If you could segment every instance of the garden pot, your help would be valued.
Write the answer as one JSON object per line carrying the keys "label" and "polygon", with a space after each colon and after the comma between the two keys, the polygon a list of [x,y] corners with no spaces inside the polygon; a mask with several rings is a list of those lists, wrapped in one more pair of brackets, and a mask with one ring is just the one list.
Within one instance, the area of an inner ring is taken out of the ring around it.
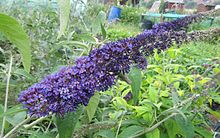
{"label": "garden pot", "polygon": [[122,9],[118,7],[114,6],[112,6],[109,13],[108,20],[110,22],[111,22],[120,18],[121,14],[121,11]]}

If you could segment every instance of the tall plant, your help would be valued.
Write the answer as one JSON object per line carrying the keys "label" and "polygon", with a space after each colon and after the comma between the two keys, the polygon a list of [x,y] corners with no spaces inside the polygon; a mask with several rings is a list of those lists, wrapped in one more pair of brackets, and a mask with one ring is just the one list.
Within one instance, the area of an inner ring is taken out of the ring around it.
{"label": "tall plant", "polygon": [[[0,32],[2,32],[5,37],[14,45],[17,47],[21,55],[24,68],[25,68],[26,72],[30,73],[31,59],[31,45],[28,36],[20,25],[15,19],[9,16],[4,14],[0,14]],[[3,111],[5,115],[6,111],[7,113],[8,103],[9,89],[11,74],[13,59],[13,58],[11,54],[9,69],[7,75],[6,91],[5,96],[4,111]],[[3,137],[5,128],[6,121],[6,117],[4,114],[3,118],[2,123],[1,135],[0,137]]]}

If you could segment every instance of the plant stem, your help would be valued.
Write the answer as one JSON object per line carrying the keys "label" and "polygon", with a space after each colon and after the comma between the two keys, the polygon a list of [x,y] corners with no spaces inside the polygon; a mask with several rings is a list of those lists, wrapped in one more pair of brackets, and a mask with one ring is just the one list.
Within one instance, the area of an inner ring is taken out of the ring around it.
{"label": "plant stem", "polygon": [[131,138],[135,138],[140,136],[144,134],[152,131],[162,124],[164,122],[169,119],[178,114],[179,113],[172,113],[172,114],[168,116],[162,120],[151,127],[150,128],[146,128],[145,130],[138,134],[134,136],[130,137]]}
{"label": "plant stem", "polygon": [[42,117],[36,120],[30,124],[24,125],[24,128],[27,129],[28,129],[39,123],[48,117],[49,116],[45,117]]}
{"label": "plant stem", "polygon": [[110,122],[112,123],[106,122],[102,122],[104,123],[99,123],[91,124],[84,126],[81,128],[75,131],[74,132],[72,138],[81,138],[82,136],[86,136],[89,132],[89,130],[93,131],[97,131],[103,129],[110,129],[116,127],[117,123],[115,122]]}
{"label": "plant stem", "polygon": [[[6,92],[5,98],[4,109],[4,113],[6,113],[7,109],[8,97],[9,89],[10,81],[11,73],[13,58],[11,54],[10,61],[9,68],[7,76]],[[2,128],[1,132],[1,136],[0,137],[3,137],[4,133],[5,124],[6,120],[6,116],[3,116]]]}
{"label": "plant stem", "polygon": [[48,133],[49,131],[49,129],[52,123],[52,121],[50,121],[47,127],[45,132]]}
{"label": "plant stem", "polygon": [[118,127],[115,138],[117,138],[119,133],[120,128],[122,123],[122,120],[124,115],[123,114],[119,123]]}
{"label": "plant stem", "polygon": [[6,134],[3,138],[8,138],[16,131],[23,125],[30,121],[31,119],[29,116],[28,118],[24,120],[13,128],[11,131]]}

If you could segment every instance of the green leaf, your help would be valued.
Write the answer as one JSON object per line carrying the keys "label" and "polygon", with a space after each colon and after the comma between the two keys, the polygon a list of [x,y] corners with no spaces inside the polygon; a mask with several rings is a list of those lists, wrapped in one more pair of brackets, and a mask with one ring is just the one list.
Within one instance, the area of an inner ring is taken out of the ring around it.
{"label": "green leaf", "polygon": [[177,105],[180,101],[177,91],[173,90],[172,93],[172,101],[174,105]]}
{"label": "green leaf", "polygon": [[163,138],[169,138],[168,134],[165,132],[160,132],[160,137]]}
{"label": "green leaf", "polygon": [[97,109],[99,103],[100,97],[99,93],[95,93],[91,98],[87,107],[86,108],[86,112],[89,119],[89,122],[91,122],[93,117],[94,117],[94,115]]}
{"label": "green leaf", "polygon": [[169,138],[176,138],[176,135],[179,134],[180,130],[179,132],[179,127],[176,122],[172,119],[167,120],[164,124],[165,124],[165,127],[167,131]]}
{"label": "green leaf", "polygon": [[138,133],[142,132],[144,129],[143,127],[134,125],[135,126],[131,126],[126,128],[119,134],[118,138],[128,138],[133,136],[137,134]]}
{"label": "green leaf", "polygon": [[216,74],[220,73],[220,68],[215,68],[214,67],[213,72]]}
{"label": "green leaf", "polygon": [[71,4],[70,5],[70,0],[59,0],[57,1],[58,3],[60,15],[60,29],[58,35],[58,39],[63,35],[64,35],[65,30],[67,26],[69,19]]}
{"label": "green leaf", "polygon": [[92,31],[93,35],[97,35],[97,34],[101,33],[102,29],[100,25],[102,24],[102,26],[105,22],[106,18],[106,13],[104,11],[100,11],[96,17],[92,25]]}
{"label": "green leaf", "polygon": [[160,132],[158,128],[156,128],[156,129],[146,134],[146,138],[160,138]]}
{"label": "green leaf", "polygon": [[172,48],[168,50],[167,53],[171,59],[175,59],[177,55],[177,50]]}
{"label": "green leaf", "polygon": [[124,126],[135,125],[140,125],[140,123],[137,118],[133,119],[127,119],[122,121],[122,125]]}
{"label": "green leaf", "polygon": [[139,69],[135,67],[133,68],[132,68],[128,75],[130,80],[131,80],[132,84],[131,82],[132,96],[134,101],[134,105],[136,105],[138,102],[139,92],[141,87],[142,79],[142,75],[140,69]]}
{"label": "green leaf", "polygon": [[212,99],[216,102],[220,104],[220,97],[219,93],[209,93]]}
{"label": "green leaf", "polygon": [[185,118],[184,119],[181,115],[177,115],[176,117],[175,115],[175,119],[180,129],[182,135],[183,135],[187,138],[193,138],[195,134],[194,133],[194,128],[191,121],[187,119],[186,121]]}
{"label": "green leaf", "polygon": [[156,87],[150,86],[149,87],[149,96],[150,100],[154,102],[155,104],[157,102],[158,98],[158,91],[154,88]]}
{"label": "green leaf", "polygon": [[113,105],[114,105],[119,109],[121,108],[125,108],[130,105],[127,104],[127,102],[124,98],[120,97],[115,97],[111,100],[113,101]]}
{"label": "green leaf", "polygon": [[62,41],[57,44],[61,46],[66,45],[70,45],[74,46],[78,48],[85,48],[83,49],[88,48],[88,45],[79,41]]}
{"label": "green leaf", "polygon": [[98,43],[99,40],[98,39],[94,37],[89,34],[78,34],[77,36],[77,40],[83,41],[94,44]]}
{"label": "green leaf", "polygon": [[146,124],[148,124],[152,123],[154,115],[153,113],[152,115],[152,111],[151,113],[146,113],[142,115],[143,119],[146,120]]}
{"label": "green leaf", "polygon": [[207,111],[211,114],[215,116],[216,118],[220,119],[220,113],[216,111],[213,111],[213,110],[209,108]]}
{"label": "green leaf", "polygon": [[81,114],[82,114],[83,108],[81,107],[80,106],[77,110],[77,111],[69,113],[66,114],[63,118],[61,117],[57,117],[56,120],[57,127],[59,135],[60,138],[70,138],[72,135],[74,131],[76,125],[78,121]]}
{"label": "green leaf", "polygon": [[6,116],[6,120],[11,124],[14,126],[18,125],[19,123],[23,121],[26,117],[26,112],[23,111],[23,112],[16,113],[14,116]]}
{"label": "green leaf", "polygon": [[115,133],[111,130],[101,130],[97,133],[95,134],[98,136],[100,136],[104,138],[114,138],[115,137]]}
{"label": "green leaf", "polygon": [[162,59],[159,57],[158,50],[156,50],[158,49],[154,50],[154,57],[156,61],[160,61]]}
{"label": "green leaf", "polygon": [[26,109],[22,108],[22,106],[20,105],[15,105],[11,108],[9,108],[4,114],[3,107],[4,106],[0,105],[0,118],[3,118],[1,117],[6,116],[6,120],[11,124],[14,126],[18,124],[23,121],[26,117],[27,113],[26,115]]}
{"label": "green leaf", "polygon": [[52,134],[47,133],[35,132],[33,133],[28,137],[31,138],[51,138],[55,136],[52,136]]}
{"label": "green leaf", "polygon": [[24,70],[22,69],[18,69],[16,70],[15,70],[14,74],[21,75],[27,78],[28,79],[33,80],[34,78],[34,77]]}
{"label": "green leaf", "polygon": [[200,127],[194,127],[195,131],[199,134],[205,138],[213,138],[213,137],[212,134],[213,136],[212,132],[209,131],[204,128]]}
{"label": "green leaf", "polygon": [[104,40],[106,37],[106,31],[103,24],[101,24],[101,30],[103,38]]}
{"label": "green leaf", "polygon": [[29,74],[31,63],[31,46],[30,41],[27,35],[19,23],[13,18],[4,14],[0,14],[0,32],[4,32],[3,33],[7,38],[10,41],[17,47],[21,55],[23,65],[27,73],[28,72]]}
{"label": "green leaf", "polygon": [[18,105],[14,105],[13,107],[9,109],[3,114],[1,115],[8,116],[15,115],[17,113],[22,112],[27,110],[23,108],[22,107],[19,103]]}

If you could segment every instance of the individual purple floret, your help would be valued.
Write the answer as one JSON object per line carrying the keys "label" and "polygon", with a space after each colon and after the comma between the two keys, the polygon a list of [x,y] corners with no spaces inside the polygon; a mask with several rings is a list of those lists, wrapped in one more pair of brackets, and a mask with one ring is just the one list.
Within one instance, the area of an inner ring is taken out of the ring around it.
{"label": "individual purple floret", "polygon": [[108,89],[114,85],[117,79],[117,76],[121,73],[128,73],[132,65],[136,65],[142,69],[146,68],[147,64],[145,56],[151,54],[154,49],[163,50],[167,49],[171,46],[173,42],[180,44],[187,38],[185,31],[175,32],[175,30],[180,30],[190,24],[193,20],[197,19],[193,17],[185,17],[185,18],[174,21],[170,23],[162,23],[154,26],[153,30],[147,30],[140,34],[135,37],[132,37],[105,44],[101,48],[92,50],[88,56],[81,57],[77,59],[74,66],[68,66],[61,69],[56,73],[49,75],[43,79],[40,83],[35,84],[24,91],[20,93],[18,100],[27,108],[30,115],[38,117],[47,115],[50,113],[54,113],[58,115],[63,115],[68,112],[75,111],[79,105],[87,105],[91,96],[93,96],[95,91],[104,91]]}

